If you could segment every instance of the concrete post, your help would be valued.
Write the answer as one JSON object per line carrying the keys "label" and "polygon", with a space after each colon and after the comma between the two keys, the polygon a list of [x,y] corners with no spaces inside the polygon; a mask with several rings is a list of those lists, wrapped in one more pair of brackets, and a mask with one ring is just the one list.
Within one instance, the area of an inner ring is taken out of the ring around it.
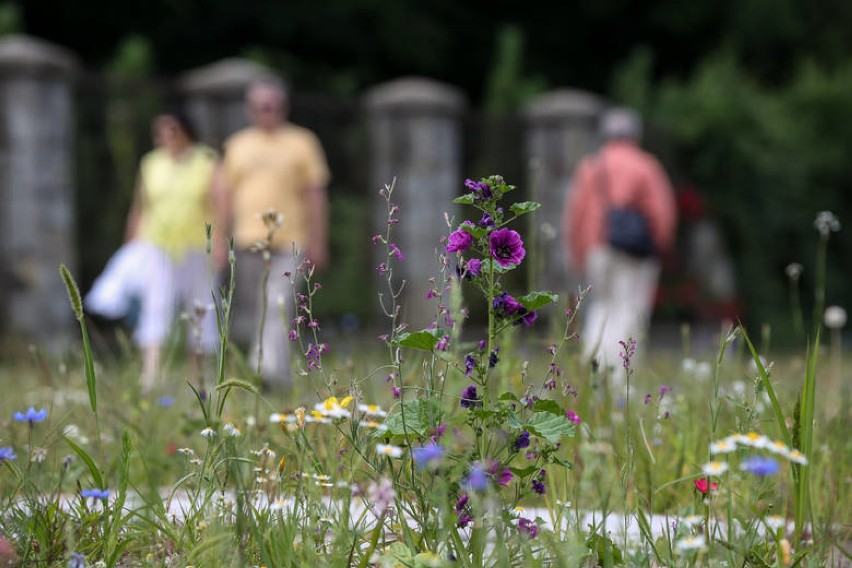
{"label": "concrete post", "polygon": [[542,208],[536,212],[539,232],[535,237],[538,243],[537,287],[569,294],[575,292],[580,281],[578,276],[565,261],[564,237],[561,232],[562,216],[565,202],[570,191],[570,180],[575,168],[582,157],[595,149],[598,118],[603,108],[602,100],[589,93],[567,89],[560,89],[536,97],[525,106],[524,115],[527,126],[526,151],[530,170],[528,176],[535,200],[542,203]]}
{"label": "concrete post", "polygon": [[28,36],[12,35],[0,39],[0,328],[54,351],[69,339],[74,320],[58,267],[63,261],[73,272],[76,266],[73,172],[73,123],[72,78],[76,61],[65,49]]}
{"label": "concrete post", "polygon": [[[467,104],[464,97],[457,88],[425,78],[402,78],[372,88],[365,97],[371,148],[370,178],[374,194],[394,177],[398,180],[393,201],[400,206],[399,223],[394,227],[395,241],[406,256],[396,274],[407,281],[402,319],[416,329],[427,325],[435,316],[435,305],[423,299],[429,288],[428,278],[438,273],[436,254],[440,238],[450,232],[444,219],[444,212],[454,215],[456,208],[450,201],[463,193],[461,114]],[[384,205],[373,205],[375,231],[384,234],[386,221]]]}
{"label": "concrete post", "polygon": [[201,141],[217,149],[229,135],[248,125],[244,99],[246,89],[252,82],[274,77],[273,73],[264,67],[248,60],[237,58],[228,58],[187,72],[178,80],[178,90],[185,98],[187,112],[198,128]]}

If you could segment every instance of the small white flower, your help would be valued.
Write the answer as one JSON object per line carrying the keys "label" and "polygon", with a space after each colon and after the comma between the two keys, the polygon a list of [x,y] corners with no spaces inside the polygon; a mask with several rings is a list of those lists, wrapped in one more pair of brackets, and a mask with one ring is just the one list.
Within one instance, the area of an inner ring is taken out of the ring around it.
{"label": "small white flower", "polygon": [[235,427],[232,423],[228,423],[223,426],[223,430],[226,435],[230,437],[239,437],[241,434],[240,430]]}
{"label": "small white flower", "polygon": [[808,461],[806,457],[797,449],[791,449],[787,457],[792,462],[802,465],[807,465]]}
{"label": "small white flower", "polygon": [[703,549],[705,546],[705,538],[701,535],[697,535],[695,536],[688,536],[678,540],[676,547],[678,551],[685,552],[699,550]]}
{"label": "small white flower", "polygon": [[370,416],[387,417],[387,412],[381,409],[378,405],[372,404],[359,404],[357,409],[366,415]]}
{"label": "small white flower", "polygon": [[756,432],[750,432],[742,437],[738,438],[737,442],[741,445],[758,449],[765,449],[772,444],[771,442],[766,436],[757,434]]}
{"label": "small white flower", "polygon": [[681,521],[682,523],[690,527],[696,527],[700,525],[704,522],[704,517],[697,515],[690,515],[682,518]]}
{"label": "small white flower", "polygon": [[403,451],[400,447],[392,445],[382,444],[380,443],[376,445],[376,451],[378,454],[387,456],[393,458],[399,458],[403,455]]}
{"label": "small white flower", "polygon": [[824,321],[827,328],[835,330],[843,329],[847,322],[847,313],[841,306],[830,306],[825,309],[824,316]]}
{"label": "small white flower", "polygon": [[788,459],[790,458],[790,450],[783,442],[779,441],[775,441],[768,444],[765,449],[766,449],[772,453],[779,455]]}
{"label": "small white flower", "polygon": [[695,372],[697,364],[696,360],[691,358],[684,358],[681,363],[682,371],[686,374],[692,374]]}
{"label": "small white flower", "polygon": [[201,431],[200,435],[205,438],[211,439],[215,437],[216,435],[216,431],[209,427],[207,427]]}
{"label": "small white flower", "polygon": [[46,459],[48,451],[46,448],[40,447],[35,447],[32,451],[31,458],[31,462],[36,463],[42,463]]}
{"label": "small white flower", "polygon": [[702,472],[707,476],[718,476],[726,472],[730,468],[726,462],[713,461],[707,463],[702,466]]}
{"label": "small white flower", "polygon": [[711,377],[712,373],[712,365],[708,362],[704,361],[697,364],[695,371],[695,375],[696,379],[702,381],[706,380]]}
{"label": "small white flower", "polygon": [[839,220],[831,211],[820,211],[818,214],[814,222],[814,226],[823,238],[827,238],[831,232],[837,232],[842,228]]}
{"label": "small white flower", "polygon": [[724,453],[730,453],[736,450],[736,444],[730,438],[726,438],[710,444],[710,454],[713,455]]}
{"label": "small white flower", "polygon": [[798,280],[802,273],[803,269],[802,264],[794,262],[787,265],[785,272],[787,276],[790,280]]}
{"label": "small white flower", "polygon": [[786,529],[787,525],[787,520],[783,517],[779,515],[772,515],[765,518],[767,526],[774,531],[781,529]]}

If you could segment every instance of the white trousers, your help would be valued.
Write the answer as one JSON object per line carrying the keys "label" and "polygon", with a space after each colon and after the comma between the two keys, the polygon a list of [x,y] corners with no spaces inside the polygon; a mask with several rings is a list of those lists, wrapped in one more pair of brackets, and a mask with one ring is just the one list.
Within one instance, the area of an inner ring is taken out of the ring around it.
{"label": "white trousers", "polygon": [[587,279],[591,288],[588,295],[582,336],[584,357],[588,360],[596,358],[603,368],[608,367],[622,368],[621,354],[624,348],[618,343],[632,338],[637,340],[637,354],[644,346],[659,275],[660,267],[657,258],[637,259],[605,245],[590,252],[587,261]]}
{"label": "white trousers", "polygon": [[[134,333],[135,342],[143,347],[159,346],[165,341],[178,310],[184,310],[194,319],[197,307],[206,309],[199,320],[200,328],[200,347],[207,353],[213,352],[217,344],[217,334],[210,277],[206,254],[202,251],[193,251],[186,254],[183,258],[176,260],[157,248],[158,254],[154,254],[148,262],[145,277],[145,286],[141,286],[139,321]],[[188,339],[192,348],[197,346],[193,333],[189,330]]]}

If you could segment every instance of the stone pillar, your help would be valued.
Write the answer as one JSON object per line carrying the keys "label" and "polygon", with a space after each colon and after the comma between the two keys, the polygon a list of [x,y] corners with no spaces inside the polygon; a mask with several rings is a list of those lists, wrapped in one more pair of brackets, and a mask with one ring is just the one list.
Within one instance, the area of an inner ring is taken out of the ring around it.
{"label": "stone pillar", "polygon": [[[399,264],[395,276],[407,281],[402,318],[414,328],[426,326],[435,316],[435,304],[424,299],[429,287],[428,279],[438,273],[436,252],[441,237],[450,233],[443,216],[445,211],[453,215],[457,209],[450,201],[463,193],[461,112],[467,107],[464,96],[454,87],[424,78],[402,78],[372,88],[365,96],[371,150],[370,179],[373,195],[396,176],[397,182],[393,200],[400,207],[399,222],[393,229],[393,238],[405,255],[405,261]],[[385,205],[372,202],[374,231],[383,234],[387,225]]]}
{"label": "stone pillar", "polygon": [[252,82],[274,77],[274,73],[264,67],[246,59],[228,58],[187,72],[178,80],[178,90],[185,100],[186,110],[198,129],[199,139],[217,149],[229,135],[248,125],[244,99],[246,89]]}
{"label": "stone pillar", "polygon": [[567,89],[561,89],[538,96],[529,102],[524,109],[524,117],[527,125],[526,152],[530,170],[528,176],[533,199],[542,203],[542,208],[536,212],[539,230],[536,236],[539,261],[535,261],[536,285],[539,289],[548,289],[562,294],[575,292],[580,281],[578,276],[565,261],[564,237],[561,232],[562,218],[565,202],[570,191],[570,180],[575,168],[582,157],[595,149],[597,142],[597,123],[604,104],[598,97],[585,92]]}
{"label": "stone pillar", "polygon": [[64,262],[74,272],[76,265],[73,171],[73,122],[72,79],[76,60],[64,49],[31,37],[12,35],[0,39],[0,328],[54,351],[70,339],[74,323],[73,315],[58,268]]}

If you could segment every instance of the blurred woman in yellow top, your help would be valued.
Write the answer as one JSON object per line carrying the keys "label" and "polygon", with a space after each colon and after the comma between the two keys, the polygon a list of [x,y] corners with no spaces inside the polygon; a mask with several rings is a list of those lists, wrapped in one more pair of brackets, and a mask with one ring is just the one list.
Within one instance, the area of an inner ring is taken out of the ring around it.
{"label": "blurred woman in yellow top", "polygon": [[142,289],[139,318],[134,334],[135,341],[143,350],[143,388],[148,389],[154,386],[159,373],[161,348],[180,305],[191,315],[190,345],[194,349],[212,352],[216,343],[215,314],[213,307],[213,285],[205,254],[206,244],[205,225],[213,220],[212,180],[217,161],[215,151],[196,142],[194,129],[182,112],[172,111],[156,117],[153,127],[155,148],[141,159],[135,197],[128,218],[126,239],[150,245],[146,284]]}

